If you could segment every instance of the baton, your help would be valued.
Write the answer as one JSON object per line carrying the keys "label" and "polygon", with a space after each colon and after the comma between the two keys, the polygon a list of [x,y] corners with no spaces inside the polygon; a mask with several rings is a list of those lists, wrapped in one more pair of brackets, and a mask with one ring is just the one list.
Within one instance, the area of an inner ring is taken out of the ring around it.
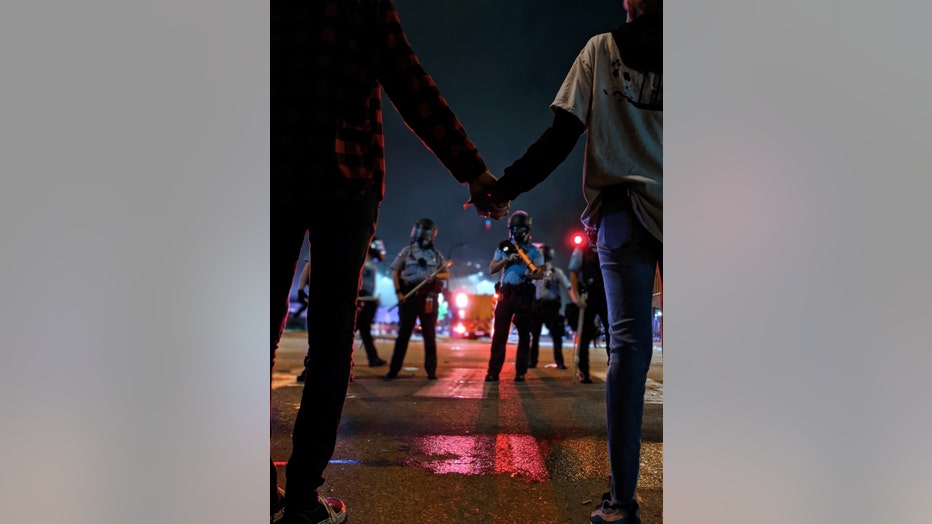
{"label": "baton", "polygon": [[502,251],[507,254],[511,251],[515,251],[528,267],[531,272],[536,272],[538,268],[531,260],[526,253],[518,246],[507,240],[506,240],[499,244],[499,247]]}
{"label": "baton", "polygon": [[429,275],[421,282],[412,289],[406,294],[394,305],[387,311],[391,311],[397,307],[402,302],[406,300],[435,276],[452,265],[453,260],[449,260]]}
{"label": "baton", "polygon": [[[572,383],[576,384],[578,377],[578,371],[577,352],[580,345],[584,321],[584,318],[586,306],[579,308],[579,315],[573,353],[573,378]],[[581,293],[584,303],[589,293]]]}

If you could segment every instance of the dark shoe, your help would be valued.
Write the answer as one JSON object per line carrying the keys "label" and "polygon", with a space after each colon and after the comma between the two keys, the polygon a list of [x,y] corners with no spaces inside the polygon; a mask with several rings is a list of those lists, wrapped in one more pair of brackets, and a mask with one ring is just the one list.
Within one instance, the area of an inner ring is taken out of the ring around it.
{"label": "dark shoe", "polygon": [[399,376],[398,375],[397,373],[390,372],[385,375],[384,376],[385,379],[395,379]]}
{"label": "dark shoe", "polygon": [[487,382],[495,382],[499,381],[499,377],[497,375],[487,374],[485,378],[486,383]]}
{"label": "dark shoe", "polygon": [[525,380],[525,376],[523,375],[516,375],[514,379],[515,382],[524,382]]}
{"label": "dark shoe", "polygon": [[582,379],[581,377],[580,383],[585,384],[593,384],[593,381],[588,377],[583,377]]}
{"label": "dark shoe", "polygon": [[428,380],[437,380],[438,378],[436,374],[428,374],[427,377]]}
{"label": "dark shoe", "polygon": [[318,496],[318,506],[312,510],[286,509],[282,524],[341,524],[346,521],[346,507],[342,500],[332,497],[326,497]]}
{"label": "dark shoe", "polygon": [[528,368],[530,369],[533,368],[537,368],[537,364],[535,363],[533,364],[529,364]]}
{"label": "dark shoe", "polygon": [[565,365],[561,364],[556,367],[560,370],[565,370],[568,368]]}
{"label": "dark shoe", "polygon": [[602,503],[592,512],[589,520],[590,524],[641,524],[639,517],[639,513],[636,502],[627,510],[621,507],[613,506],[610,501],[603,498]]}
{"label": "dark shoe", "polygon": [[380,358],[375,359],[377,360],[371,361],[369,363],[369,367],[380,367],[385,365],[389,363],[385,360]]}
{"label": "dark shoe", "polygon": [[270,524],[280,523],[283,518],[285,509],[285,491],[280,486],[277,488],[278,492],[278,500],[271,505],[270,514]]}

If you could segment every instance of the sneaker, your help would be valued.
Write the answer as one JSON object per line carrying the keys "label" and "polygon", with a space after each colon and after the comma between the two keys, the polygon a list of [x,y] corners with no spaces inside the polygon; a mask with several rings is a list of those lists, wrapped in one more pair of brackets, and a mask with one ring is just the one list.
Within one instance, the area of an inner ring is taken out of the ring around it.
{"label": "sneaker", "polygon": [[487,382],[496,382],[500,379],[497,375],[487,374],[485,378],[486,383]]}
{"label": "sneaker", "polygon": [[291,509],[287,510],[281,524],[341,524],[346,521],[347,514],[345,504],[342,500],[332,497],[323,497],[318,494],[318,506],[312,510],[305,510]]}
{"label": "sneaker", "polygon": [[270,521],[272,524],[279,523],[283,519],[285,507],[285,491],[280,486],[277,488],[278,494],[278,500],[272,504],[270,511]]}
{"label": "sneaker", "polygon": [[636,508],[633,512],[634,516],[632,518],[624,508],[613,506],[610,501],[603,498],[603,502],[591,513],[589,520],[590,524],[607,524],[611,523],[622,524],[640,524],[639,512]]}
{"label": "sneaker", "polygon": [[376,358],[378,359],[369,362],[369,367],[380,367],[386,365],[388,362],[385,360],[380,358]]}
{"label": "sneaker", "polygon": [[630,524],[627,520],[627,514],[621,508],[613,508],[608,500],[603,500],[601,504],[590,514],[589,524],[602,524],[611,523]]}

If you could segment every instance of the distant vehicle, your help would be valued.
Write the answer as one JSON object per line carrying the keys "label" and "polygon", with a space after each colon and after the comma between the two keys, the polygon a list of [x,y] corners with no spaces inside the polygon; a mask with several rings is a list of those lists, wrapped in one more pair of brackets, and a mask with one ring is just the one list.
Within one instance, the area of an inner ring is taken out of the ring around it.
{"label": "distant vehicle", "polygon": [[472,294],[464,292],[453,292],[450,306],[451,320],[450,336],[455,338],[476,339],[483,337],[490,337],[492,330],[492,320],[494,315],[495,295]]}

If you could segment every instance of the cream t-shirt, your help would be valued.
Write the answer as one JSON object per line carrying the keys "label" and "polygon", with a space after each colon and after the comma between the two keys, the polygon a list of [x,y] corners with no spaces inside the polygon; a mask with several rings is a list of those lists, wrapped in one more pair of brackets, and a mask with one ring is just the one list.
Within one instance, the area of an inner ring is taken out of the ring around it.
{"label": "cream t-shirt", "polygon": [[640,72],[625,66],[610,32],[591,37],[576,59],[551,106],[570,112],[584,123],[588,131],[583,179],[583,187],[587,206],[581,217],[585,224],[595,226],[593,219],[598,216],[601,205],[599,194],[603,187],[623,183],[628,187],[634,210],[645,227],[662,242],[662,74]]}

